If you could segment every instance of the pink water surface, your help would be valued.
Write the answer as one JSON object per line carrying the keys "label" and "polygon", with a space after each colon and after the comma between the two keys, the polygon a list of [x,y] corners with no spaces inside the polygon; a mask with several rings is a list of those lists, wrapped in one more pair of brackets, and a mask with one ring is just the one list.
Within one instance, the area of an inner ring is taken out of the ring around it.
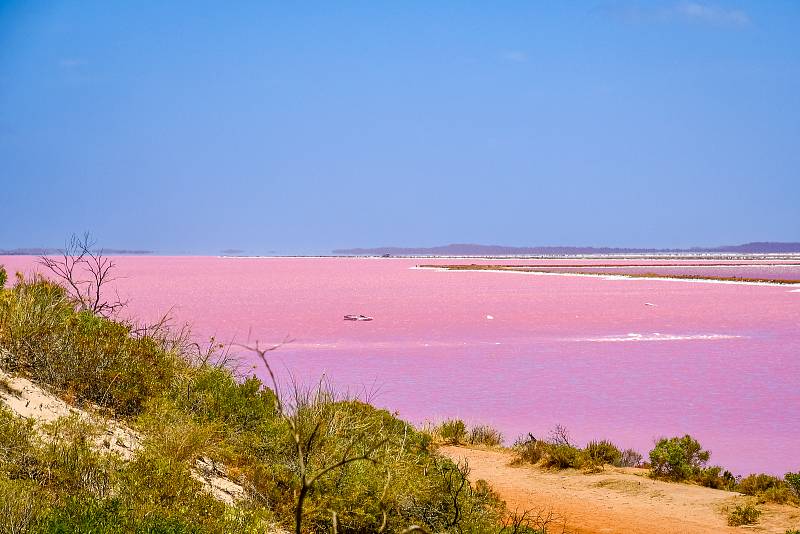
{"label": "pink water surface", "polygon": [[[150,320],[171,308],[178,319],[191,321],[197,336],[244,342],[247,337],[273,343],[289,336],[295,340],[272,354],[279,367],[308,383],[323,375],[339,389],[372,394],[372,401],[414,422],[460,416],[470,423],[489,423],[501,429],[510,441],[527,431],[542,437],[556,424],[567,425],[576,441],[605,438],[646,453],[658,436],[691,433],[712,451],[712,461],[740,473],[763,471],[779,474],[800,468],[800,293],[789,287],[486,272],[452,272],[412,269],[417,263],[482,263],[476,260],[309,258],[120,257],[119,293],[130,298],[129,314]],[[0,257],[10,271],[32,269],[32,257]],[[373,322],[346,322],[341,317],[355,312],[374,316]]]}

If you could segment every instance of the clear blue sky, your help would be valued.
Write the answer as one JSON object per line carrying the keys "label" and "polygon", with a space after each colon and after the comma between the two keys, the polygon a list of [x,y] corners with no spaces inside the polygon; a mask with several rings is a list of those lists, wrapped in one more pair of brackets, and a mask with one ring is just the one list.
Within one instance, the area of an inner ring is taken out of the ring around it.
{"label": "clear blue sky", "polygon": [[426,246],[456,242],[515,245],[683,246],[729,244],[755,240],[800,241],[800,1],[531,2],[210,2],[0,1],[0,248],[61,245],[69,233],[91,230],[105,246],[206,253],[233,247],[255,253],[323,253],[338,247],[391,245]]}

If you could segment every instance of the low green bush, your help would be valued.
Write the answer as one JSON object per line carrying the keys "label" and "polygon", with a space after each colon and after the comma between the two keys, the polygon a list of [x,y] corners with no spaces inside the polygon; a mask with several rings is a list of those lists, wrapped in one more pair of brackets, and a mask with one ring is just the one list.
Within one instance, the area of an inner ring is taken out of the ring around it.
{"label": "low green bush", "polygon": [[518,438],[512,448],[515,455],[515,463],[521,463],[538,464],[547,452],[548,444],[535,438],[531,433],[526,436]]}
{"label": "low green bush", "polygon": [[487,425],[479,425],[470,429],[468,437],[468,443],[471,445],[482,445],[492,447],[502,445],[503,437],[501,433],[492,427]]}
{"label": "low green bush", "polygon": [[729,491],[735,490],[736,486],[736,479],[733,474],[719,466],[713,466],[705,468],[699,470],[695,477],[695,481],[702,486]]}
{"label": "low green bush", "polygon": [[783,485],[768,488],[756,496],[757,501],[762,504],[766,503],[787,504],[796,504],[800,502],[790,488],[784,484]]}
{"label": "low green bush", "polygon": [[38,522],[46,503],[40,492],[38,487],[34,482],[27,480],[10,480],[0,473],[0,533],[29,533]]}
{"label": "low green bush", "polygon": [[795,495],[798,498],[800,498],[800,472],[796,473],[788,472],[790,473],[786,473],[784,479],[787,485]]}
{"label": "low green bush", "polygon": [[53,509],[43,518],[37,532],[43,534],[89,533],[94,534],[115,534],[121,532],[128,532],[138,534],[181,534],[202,532],[199,528],[176,518],[168,518],[157,515],[152,515],[142,519],[136,518],[120,499],[115,498],[100,500],[90,497],[79,498],[71,497],[63,505]]}
{"label": "low green bush", "polygon": [[441,441],[448,444],[460,444],[464,442],[467,436],[467,431],[465,423],[459,419],[451,419],[443,422],[437,427],[435,432]]}
{"label": "low green bush", "polygon": [[751,525],[757,523],[758,519],[762,513],[757,507],[752,504],[748,503],[743,505],[737,505],[729,514],[727,520],[729,526],[734,526]]}
{"label": "low green bush", "polygon": [[788,481],[791,477],[783,479],[770,475],[761,473],[763,474],[752,474],[744,478],[736,485],[734,489],[739,492],[747,495],[754,496],[759,503],[796,504],[800,504],[800,500]]}
{"label": "low green bush", "polygon": [[557,469],[580,468],[585,464],[585,458],[581,450],[570,445],[562,444],[556,445],[550,443],[540,463],[544,467],[550,469]]}
{"label": "low green bush", "polygon": [[773,476],[765,474],[751,474],[740,481],[737,485],[736,489],[737,491],[746,495],[755,496],[769,489],[778,487],[784,484],[782,480]]}
{"label": "low green bush", "polygon": [[689,480],[698,474],[710,457],[710,452],[703,450],[699,442],[688,435],[682,437],[664,438],[659,440],[654,448],[649,454],[651,466],[651,472],[654,477],[678,481]]}
{"label": "low green bush", "polygon": [[7,272],[4,266],[0,264],[0,290],[3,289],[7,280]]}
{"label": "low green bush", "polygon": [[622,459],[622,453],[616,445],[606,440],[600,441],[590,441],[586,446],[583,451],[590,462],[601,466],[605,464],[616,466],[620,466]]}

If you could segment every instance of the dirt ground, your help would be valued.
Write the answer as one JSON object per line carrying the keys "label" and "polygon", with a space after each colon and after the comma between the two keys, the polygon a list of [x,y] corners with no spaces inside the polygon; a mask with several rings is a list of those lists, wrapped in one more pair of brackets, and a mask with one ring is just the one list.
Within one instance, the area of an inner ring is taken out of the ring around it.
{"label": "dirt ground", "polygon": [[[800,529],[800,508],[780,505],[762,505],[763,514],[757,525],[742,527],[727,527],[727,509],[744,502],[746,498],[739,494],[692,485],[657,481],[644,476],[645,470],[608,468],[601,473],[586,474],[573,470],[555,472],[543,470],[532,466],[510,466],[511,456],[507,451],[474,449],[461,447],[443,447],[439,451],[455,461],[469,461],[472,482],[481,479],[488,482],[512,510],[552,510],[566,524],[566,532],[578,534],[707,534],[752,532],[783,534],[790,528]],[[560,525],[554,532],[560,532]]]}

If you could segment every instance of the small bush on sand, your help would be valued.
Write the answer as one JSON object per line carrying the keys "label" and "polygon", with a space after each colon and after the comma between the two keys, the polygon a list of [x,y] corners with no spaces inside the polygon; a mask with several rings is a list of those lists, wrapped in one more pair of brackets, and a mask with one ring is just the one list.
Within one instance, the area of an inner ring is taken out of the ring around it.
{"label": "small bush on sand", "polygon": [[612,443],[606,440],[600,441],[590,441],[585,447],[583,452],[592,463],[597,464],[601,466],[605,464],[616,466],[621,466],[622,455],[621,450]]}
{"label": "small bush on sand", "polygon": [[503,440],[503,436],[500,432],[488,425],[481,425],[473,427],[469,432],[468,441],[470,445],[482,445],[491,447],[495,447],[501,445]]}
{"label": "small bush on sand", "polygon": [[780,504],[795,504],[800,503],[800,500],[794,492],[790,484],[784,479],[761,473],[763,474],[752,474],[744,478],[736,485],[735,490],[748,495],[756,497],[757,502],[762,503],[770,502]]}
{"label": "small bush on sand", "polygon": [[638,467],[642,462],[643,457],[640,453],[632,449],[627,449],[621,452],[621,457],[619,467]]}
{"label": "small bush on sand", "polygon": [[684,481],[692,478],[699,472],[710,457],[710,452],[703,450],[698,441],[688,435],[681,437],[663,438],[658,441],[655,447],[649,454],[651,465],[651,473],[655,477],[678,481]]}
{"label": "small bush on sand", "polygon": [[585,462],[585,458],[582,454],[581,450],[569,445],[562,444],[556,445],[550,444],[546,453],[541,461],[541,465],[546,468],[555,469],[581,468]]}
{"label": "small bush on sand", "polygon": [[787,485],[797,498],[800,498],[800,472],[796,473],[788,472],[790,473],[786,473],[784,479]]}
{"label": "small bush on sand", "polygon": [[736,488],[736,479],[732,473],[719,466],[713,466],[700,470],[695,477],[695,481],[702,486],[717,489],[732,491]]}
{"label": "small bush on sand", "polygon": [[759,503],[793,504],[797,504],[800,502],[791,490],[785,484],[780,486],[770,488],[761,493],[758,494],[756,498]]}
{"label": "small bush on sand", "polygon": [[459,444],[464,443],[467,435],[466,425],[461,419],[453,419],[442,422],[437,428],[435,432],[441,441],[448,444]]}
{"label": "small bush on sand", "polygon": [[515,463],[521,463],[538,464],[546,453],[548,448],[548,444],[535,438],[532,434],[528,435],[517,439],[513,446],[513,450],[515,454]]}
{"label": "small bush on sand", "polygon": [[757,507],[752,504],[748,503],[744,505],[737,505],[729,514],[727,520],[729,526],[734,526],[751,525],[757,523],[758,519],[762,513]]}
{"label": "small bush on sand", "polygon": [[783,485],[783,481],[776,477],[761,473],[763,474],[752,474],[742,479],[738,484],[736,489],[737,491],[746,495],[754,496],[767,490],[768,489],[777,487]]}

